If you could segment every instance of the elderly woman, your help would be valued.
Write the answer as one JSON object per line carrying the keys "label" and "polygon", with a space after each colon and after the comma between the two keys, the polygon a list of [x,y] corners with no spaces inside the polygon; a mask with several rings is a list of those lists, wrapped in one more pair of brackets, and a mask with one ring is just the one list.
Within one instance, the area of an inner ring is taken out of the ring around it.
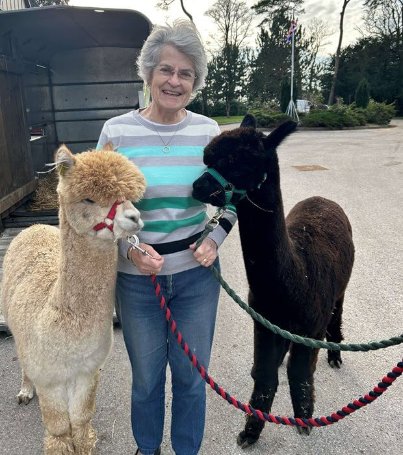
{"label": "elderly woman", "polygon": [[228,212],[214,231],[195,250],[195,243],[203,230],[207,221],[206,206],[191,198],[192,183],[204,170],[203,147],[221,131],[215,121],[185,109],[192,94],[203,86],[207,72],[207,61],[200,37],[193,25],[187,21],[176,21],[173,26],[156,26],[145,43],[138,59],[139,74],[149,86],[152,100],[149,106],[111,119],[105,123],[99,141],[99,147],[110,141],[118,151],[133,160],[142,170],[148,183],[144,199],[137,205],[145,224],[140,236],[140,246],[149,254],[143,254],[125,242],[121,243],[116,293],[124,337],[132,368],[132,429],[138,447],[137,454],[149,455],[160,453],[164,422],[166,367],[169,362],[172,376],[172,404],[171,441],[176,455],[196,455],[200,449],[205,425],[205,384],[180,347],[169,329],[156,297],[149,274],[155,274],[174,318],[188,345],[205,367],[209,364],[219,293],[219,284],[207,267],[213,265],[218,266],[217,250],[236,221],[235,213]]}

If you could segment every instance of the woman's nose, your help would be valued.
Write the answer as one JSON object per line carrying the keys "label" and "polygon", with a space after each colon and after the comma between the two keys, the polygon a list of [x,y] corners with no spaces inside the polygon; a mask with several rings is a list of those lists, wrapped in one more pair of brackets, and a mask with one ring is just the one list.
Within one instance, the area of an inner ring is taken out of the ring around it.
{"label": "woman's nose", "polygon": [[179,85],[180,83],[180,79],[177,71],[172,71],[168,80],[168,82],[172,85]]}

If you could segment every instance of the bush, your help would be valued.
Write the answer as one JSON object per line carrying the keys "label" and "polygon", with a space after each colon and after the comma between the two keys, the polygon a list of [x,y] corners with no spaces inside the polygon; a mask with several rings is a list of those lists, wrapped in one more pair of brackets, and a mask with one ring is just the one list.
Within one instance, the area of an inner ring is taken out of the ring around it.
{"label": "bush", "polygon": [[368,123],[370,123],[382,125],[386,125],[390,123],[391,119],[395,116],[396,112],[396,108],[393,104],[389,104],[376,102],[371,99],[368,106],[365,110],[366,119]]}
{"label": "bush", "polygon": [[300,118],[302,126],[311,127],[325,127],[333,129],[341,129],[347,127],[351,127],[362,126],[371,123],[382,125],[388,124],[395,114],[395,108],[392,104],[380,103],[370,100],[367,108],[358,107],[354,102],[350,105],[338,104],[333,105],[326,111],[313,110],[304,117]]}
{"label": "bush", "polygon": [[333,129],[340,129],[344,127],[343,116],[341,113],[329,111],[313,111],[299,120],[301,120],[301,125],[307,127],[327,127]]}
{"label": "bush", "polygon": [[290,116],[280,112],[269,111],[262,109],[252,109],[249,111],[256,119],[258,127],[265,128],[269,127],[270,128],[278,126],[285,121],[290,119]]}
{"label": "bush", "polygon": [[351,127],[363,125],[365,124],[365,117],[361,114],[357,113],[345,106],[338,106],[334,108],[333,107],[328,110],[322,111],[313,111],[301,118],[301,125],[308,127],[326,127],[332,129],[341,129],[347,127]]}

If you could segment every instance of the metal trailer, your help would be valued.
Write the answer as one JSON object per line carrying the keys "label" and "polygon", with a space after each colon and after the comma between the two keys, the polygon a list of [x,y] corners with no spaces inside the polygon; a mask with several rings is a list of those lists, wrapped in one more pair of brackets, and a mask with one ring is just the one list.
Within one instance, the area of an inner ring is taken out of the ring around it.
{"label": "metal trailer", "polygon": [[2,218],[34,190],[36,185],[35,172],[44,170],[46,163],[52,162],[54,152],[59,144],[64,143],[74,152],[94,147],[105,120],[138,107],[142,83],[136,71],[135,62],[141,47],[151,30],[151,23],[143,14],[133,10],[104,9],[63,6],[55,6],[0,12],[0,214]]}

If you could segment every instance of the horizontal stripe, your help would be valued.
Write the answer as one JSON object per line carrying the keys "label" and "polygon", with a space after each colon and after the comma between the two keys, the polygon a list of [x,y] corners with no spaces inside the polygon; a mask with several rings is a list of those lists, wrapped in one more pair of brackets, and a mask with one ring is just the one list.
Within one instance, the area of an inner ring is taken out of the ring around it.
{"label": "horizontal stripe", "polygon": [[192,207],[203,207],[200,202],[191,197],[166,197],[162,198],[158,198],[144,199],[135,205],[139,210],[146,211],[156,210],[165,208],[178,209],[186,209]]}
{"label": "horizontal stripe", "polygon": [[161,255],[165,255],[170,254],[189,249],[189,245],[190,245],[197,241],[201,237],[202,232],[198,232],[193,236],[175,241],[156,244],[151,244],[149,245]]}
{"label": "horizontal stripe", "polygon": [[208,217],[206,216],[202,223],[190,226],[179,228],[174,231],[170,233],[166,233],[147,231],[142,230],[137,234],[141,242],[149,244],[165,243],[166,242],[174,241],[189,237],[199,232],[203,231],[208,221]]}
{"label": "horizontal stripe", "polygon": [[168,233],[172,232],[179,228],[196,225],[201,223],[207,218],[205,213],[203,212],[193,217],[180,220],[164,221],[144,221],[143,231],[161,232]]}
{"label": "horizontal stripe", "polygon": [[162,197],[162,195],[169,197],[192,197],[192,187],[189,187],[189,185],[183,185],[175,184],[173,185],[166,185],[162,186],[160,185],[150,186],[146,187],[146,191],[144,197],[146,199],[157,197]]}
{"label": "horizontal stripe", "polygon": [[205,169],[204,165],[197,166],[163,167],[144,166],[141,170],[146,180],[146,184],[151,186],[156,185],[171,185],[175,184],[186,185],[192,185],[194,181],[198,178]]}
{"label": "horizontal stripe", "polygon": [[[143,157],[129,158],[133,163],[139,167],[152,166],[195,166],[202,165],[202,156],[186,157],[187,158],[176,156],[154,156],[152,157]],[[204,168],[206,166],[203,164]]]}
{"label": "horizontal stripe", "polygon": [[118,147],[118,151],[122,154],[128,158],[132,159],[143,157],[162,157],[166,158],[175,157],[202,157],[204,146],[186,146],[186,147],[178,145],[170,146],[170,149],[168,153],[164,153],[163,146],[160,142],[155,145],[143,145],[135,147],[132,146],[128,147],[124,147],[122,146]]}
{"label": "horizontal stripe", "polygon": [[185,219],[193,217],[197,215],[204,210],[202,204],[197,206],[193,206],[185,209],[179,208],[162,208],[158,210],[144,211],[141,212],[142,221],[146,222],[155,220],[157,221],[164,220],[169,221],[173,221]]}
{"label": "horizontal stripe", "polygon": [[200,135],[192,137],[182,136],[177,136],[170,141],[169,140],[163,141],[157,136],[150,137],[138,136],[129,136],[124,136],[126,137],[112,136],[110,139],[113,144],[115,149],[123,147],[146,147],[144,146],[158,147],[162,150],[164,145],[163,142],[168,143],[168,141],[171,147],[174,146],[191,147],[195,146],[203,148],[210,142],[214,136],[210,135]]}

